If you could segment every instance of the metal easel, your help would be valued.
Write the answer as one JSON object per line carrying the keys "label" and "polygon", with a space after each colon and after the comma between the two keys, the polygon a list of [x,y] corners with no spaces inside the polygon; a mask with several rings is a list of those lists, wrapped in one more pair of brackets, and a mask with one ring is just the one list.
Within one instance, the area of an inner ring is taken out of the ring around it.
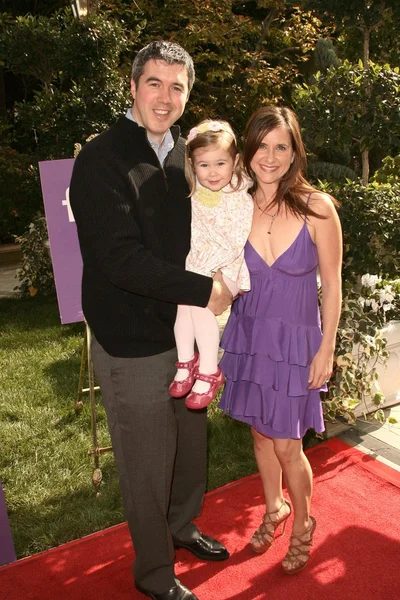
{"label": "metal easel", "polygon": [[[93,447],[88,450],[88,455],[93,456],[94,462],[94,469],[92,475],[92,482],[98,494],[102,480],[102,472],[100,468],[100,455],[106,452],[112,451],[112,446],[100,448],[98,445],[95,392],[101,388],[95,385],[94,378],[94,372],[91,354],[91,330],[85,320],[85,329],[80,368],[78,392],[78,397],[75,406],[75,411],[80,412],[83,407],[83,402],[82,398],[84,393],[89,393]],[[88,387],[83,387],[85,381],[87,371]]]}

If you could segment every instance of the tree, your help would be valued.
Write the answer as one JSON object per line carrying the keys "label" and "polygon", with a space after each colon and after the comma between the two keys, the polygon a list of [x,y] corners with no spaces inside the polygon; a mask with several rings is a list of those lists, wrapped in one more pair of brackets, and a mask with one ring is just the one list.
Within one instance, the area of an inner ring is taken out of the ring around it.
{"label": "tree", "polygon": [[[328,133],[335,129],[339,133],[339,146],[354,155],[351,148],[355,143],[361,156],[361,171],[364,184],[368,184],[372,151],[377,155],[385,147],[384,156],[388,153],[388,139],[393,148],[400,143],[396,127],[398,120],[396,97],[398,93],[398,70],[387,65],[383,69],[370,61],[371,34],[382,31],[393,32],[400,23],[400,4],[395,0],[382,0],[375,2],[368,0],[350,0],[345,2],[341,0],[306,0],[305,6],[313,11],[326,24],[330,21],[335,22],[335,34],[340,41],[337,45],[340,53],[346,57],[340,68],[337,61],[328,71],[321,65],[321,70],[309,87],[307,93],[300,92],[298,96],[302,114],[310,109],[318,123],[319,134],[311,134],[316,143],[314,147],[318,148],[322,130]],[[355,58],[354,53],[357,48],[354,36],[355,32],[362,41],[362,57]],[[384,49],[375,46],[380,57],[385,55]],[[327,52],[326,42],[320,46]],[[310,95],[308,107],[306,97],[308,92]],[[326,104],[326,110],[321,110],[322,104]],[[332,46],[329,51],[335,53]],[[314,101],[318,103],[318,107],[314,106]],[[304,117],[309,121],[309,114]],[[347,129],[342,129],[345,122]],[[389,122],[393,116],[393,123]],[[334,59],[331,55],[331,64]]]}
{"label": "tree", "polygon": [[89,135],[104,129],[114,120],[128,104],[128,88],[126,78],[119,70],[121,54],[126,51],[128,41],[122,25],[90,14],[83,20],[74,19],[69,11],[49,17],[18,17],[0,37],[2,44],[1,57],[8,69],[21,78],[26,89],[32,89],[32,94],[14,105],[14,128],[18,147],[31,151],[37,159],[59,158],[72,156],[75,142],[83,141]]}
{"label": "tree", "polygon": [[[304,84],[297,89],[296,104],[305,132],[306,145],[317,154],[322,147],[336,147],[336,151],[341,151],[343,157],[351,147],[348,166],[357,169],[357,163],[352,162],[352,156],[361,154],[363,160],[372,148],[386,154],[389,148],[400,145],[400,76],[398,66],[393,70],[387,65],[381,66],[370,63],[370,69],[364,69],[361,62],[357,67],[345,60],[339,67],[331,66],[324,72],[318,72],[310,85]],[[368,164],[362,161],[362,178],[365,186],[368,182]]]}
{"label": "tree", "polygon": [[154,39],[161,38],[178,42],[189,51],[195,62],[197,80],[182,121],[185,130],[204,117],[218,117],[230,120],[237,131],[242,131],[249,115],[262,104],[280,102],[290,103],[292,86],[295,81],[302,81],[302,69],[311,55],[315,43],[321,32],[316,18],[284,0],[233,1],[229,0],[166,0],[162,2],[153,0],[138,0],[133,4],[128,0],[108,0],[101,3],[102,8],[109,10],[114,18],[123,18],[129,30],[141,27],[141,33],[134,50]]}
{"label": "tree", "polygon": [[362,59],[364,68],[368,68],[370,57],[371,35],[378,30],[387,28],[392,31],[399,25],[400,19],[400,3],[396,0],[305,0],[304,4],[305,8],[311,10],[320,18],[322,22],[328,25],[333,21],[335,25],[335,30],[339,33],[345,32],[347,37],[350,31],[354,30],[358,31],[358,35],[362,37]]}
{"label": "tree", "polygon": [[89,135],[103,130],[120,115],[129,104],[128,82],[125,73],[120,72],[121,58],[127,49],[128,39],[121,24],[90,14],[84,19],[74,19],[70,10],[49,17],[28,15],[9,20],[7,16],[2,19],[7,21],[0,34],[0,58],[7,71],[23,84],[23,99],[13,103],[12,109],[0,123],[0,180],[1,184],[0,211],[1,222],[0,241],[10,241],[15,234],[22,234],[42,205],[38,173],[38,161],[53,158],[73,157],[75,143],[84,142]]}
{"label": "tree", "polygon": [[25,16],[29,14],[33,16],[41,15],[46,16],[50,16],[59,10],[70,6],[72,0],[1,0],[0,3],[1,9],[3,13],[8,13],[15,17],[18,16]]}

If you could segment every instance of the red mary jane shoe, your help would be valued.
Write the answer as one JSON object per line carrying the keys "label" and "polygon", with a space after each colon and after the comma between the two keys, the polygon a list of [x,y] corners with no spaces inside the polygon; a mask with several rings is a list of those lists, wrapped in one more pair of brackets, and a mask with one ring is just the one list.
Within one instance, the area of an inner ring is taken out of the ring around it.
{"label": "red mary jane shoe", "polygon": [[194,383],[197,370],[199,362],[199,354],[195,351],[193,359],[187,362],[176,362],[175,365],[177,369],[188,369],[188,374],[187,378],[182,381],[174,381],[170,384],[169,388],[169,392],[172,397],[176,398],[180,398],[186,395],[191,389]]}
{"label": "red mary jane shoe", "polygon": [[224,377],[219,366],[216,373],[209,375],[197,372],[195,375],[195,379],[201,380],[210,384],[210,388],[207,392],[201,393],[193,392],[189,393],[185,401],[186,407],[192,409],[201,409],[209,405],[214,399],[218,390],[224,382]]}

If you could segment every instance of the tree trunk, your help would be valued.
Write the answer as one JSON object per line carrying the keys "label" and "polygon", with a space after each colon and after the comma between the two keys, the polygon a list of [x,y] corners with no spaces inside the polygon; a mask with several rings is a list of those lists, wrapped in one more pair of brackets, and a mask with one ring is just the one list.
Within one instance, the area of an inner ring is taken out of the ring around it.
{"label": "tree trunk", "polygon": [[364,27],[363,32],[363,64],[365,69],[369,69],[369,65],[370,45],[370,29],[366,27]]}
{"label": "tree trunk", "polygon": [[277,8],[273,8],[267,16],[262,23],[262,28],[261,35],[257,42],[255,47],[255,51],[258,53],[260,51],[262,44],[266,37],[269,29],[272,23],[277,17],[279,13],[279,11]]}
{"label": "tree trunk", "polygon": [[88,14],[90,13],[92,14],[96,14],[98,10],[99,6],[99,0],[79,0],[78,5],[79,3],[79,13],[78,18],[83,17]]}
{"label": "tree trunk", "polygon": [[[370,69],[369,62],[370,38],[370,30],[368,27],[364,27],[363,32],[363,61],[364,69]],[[362,153],[362,181],[364,185],[367,185],[369,180],[369,150],[363,150]]]}
{"label": "tree trunk", "polygon": [[363,151],[362,152],[362,179],[363,185],[367,185],[369,181],[369,150],[365,150]]}
{"label": "tree trunk", "polygon": [[86,0],[85,4],[87,5],[87,12],[90,13],[94,14],[97,13],[99,5],[99,0]]}
{"label": "tree trunk", "polygon": [[3,67],[0,67],[0,117],[6,117],[7,110],[6,109],[6,97],[5,88],[4,75],[4,71]]}

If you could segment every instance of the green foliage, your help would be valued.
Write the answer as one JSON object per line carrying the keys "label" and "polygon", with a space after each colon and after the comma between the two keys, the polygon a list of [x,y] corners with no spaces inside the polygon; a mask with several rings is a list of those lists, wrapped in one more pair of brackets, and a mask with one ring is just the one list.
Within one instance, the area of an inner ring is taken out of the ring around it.
{"label": "green foliage", "polygon": [[74,19],[68,10],[50,17],[18,17],[12,25],[8,24],[0,35],[1,47],[1,59],[9,70],[21,77],[32,97],[14,104],[15,145],[31,150],[37,160],[53,158],[72,157],[74,142],[85,139],[91,133],[103,130],[120,115],[129,104],[128,79],[120,70],[121,55],[128,49],[128,39],[123,28],[119,23],[91,15],[82,20]]}
{"label": "green foliage", "polygon": [[[344,152],[351,148],[350,156],[359,156],[362,151],[374,149],[387,154],[389,146],[400,145],[399,133],[400,129],[400,75],[397,67],[393,70],[387,65],[382,66],[371,63],[369,69],[353,65],[345,60],[338,68],[331,67],[324,72],[317,72],[311,84],[298,85],[295,94],[296,108],[305,131],[303,136],[310,151],[317,155],[322,147],[336,147]],[[352,160],[346,166],[360,172],[360,161]]]}
{"label": "green foliage", "polygon": [[48,236],[45,217],[39,213],[33,220],[28,229],[23,235],[16,237],[16,241],[20,244],[22,256],[22,262],[21,266],[17,271],[17,276],[19,280],[19,291],[22,296],[34,296],[38,293],[42,295],[48,295],[54,293],[55,289],[52,267],[49,251],[46,245],[48,241]]}
{"label": "green foliage", "polygon": [[397,0],[381,0],[377,2],[361,0],[353,0],[349,2],[342,0],[303,0],[302,5],[303,10],[311,10],[329,30],[329,34],[336,40],[337,55],[341,58],[346,58],[352,62],[357,62],[366,53],[376,62],[383,64],[387,63],[393,65],[400,65],[400,47],[398,43],[398,34],[400,22],[400,5]]}
{"label": "green foliage", "polygon": [[400,183],[400,153],[394,157],[388,156],[382,160],[383,163],[381,168],[376,171],[372,180],[373,182],[380,183],[385,183],[389,184]]}
{"label": "green foliage", "polygon": [[[397,278],[400,270],[400,185],[371,183],[366,187],[357,182],[348,181],[343,185],[324,185],[323,189],[333,194],[341,202],[340,215],[342,223],[344,239],[343,274],[343,303],[336,342],[336,361],[333,375],[328,386],[328,391],[324,396],[324,407],[328,420],[340,416],[354,422],[354,408],[370,398],[377,408],[374,417],[380,419],[382,414],[378,409],[385,401],[379,387],[377,367],[383,367],[388,357],[386,342],[381,330],[389,319],[400,319],[400,283]],[[369,273],[375,277],[365,277]],[[373,284],[367,282],[372,279]]]}
{"label": "green foliage", "polygon": [[303,2],[305,9],[311,10],[324,22],[329,24],[333,18],[338,31],[352,29],[356,29],[360,31],[369,30],[370,32],[378,28],[384,28],[385,25],[397,22],[400,17],[400,8],[398,0],[379,0],[379,2],[362,0],[306,0]]}
{"label": "green foliage", "polygon": [[397,14],[395,18],[385,19],[380,27],[371,32],[370,45],[370,55],[377,63],[379,59],[380,64],[400,65],[400,46],[398,42],[399,37],[400,19],[400,4],[397,2]]}
{"label": "green foliage", "polygon": [[346,180],[357,180],[357,175],[353,170],[341,164],[324,162],[325,161],[319,161],[313,162],[309,161],[307,169],[307,175],[312,181],[320,180],[324,180],[332,182],[342,182]]}
{"label": "green foliage", "polygon": [[40,81],[46,86],[50,85],[52,81],[56,79],[59,69],[59,64],[62,59],[61,34],[60,28],[54,25],[58,19],[49,19],[45,17],[35,17],[29,15],[17,17],[15,21],[3,30],[1,37],[2,47],[2,58],[5,62],[8,69],[15,73],[24,77]]}
{"label": "green foliage", "polygon": [[361,276],[367,273],[390,279],[395,279],[400,271],[400,184],[391,185],[372,183],[365,187],[357,182],[349,182],[344,185],[331,187],[332,193],[341,202],[340,215],[344,236],[343,279],[351,284],[357,284]]}
{"label": "green foliage", "polygon": [[1,126],[0,133],[7,130],[7,136],[1,136],[0,149],[0,185],[2,192],[0,203],[0,241],[8,240],[12,235],[21,236],[42,206],[37,164],[41,160],[73,157],[74,143],[82,142],[92,133],[102,131],[113,122],[129,104],[128,77],[120,68],[122,58],[127,49],[128,39],[122,25],[116,22],[92,15],[82,20],[73,19],[70,10],[47,17],[21,16],[11,21],[7,15],[1,16],[0,41],[0,60],[13,75],[20,78],[26,91],[24,100],[14,104],[8,125]]}
{"label": "green foliage", "polygon": [[41,197],[38,187],[38,175],[37,168],[31,164],[31,159],[28,155],[17,152],[12,146],[8,127],[0,122],[0,188],[1,192],[0,199],[0,243],[12,241],[14,235],[20,235],[25,231],[31,219],[33,213],[38,211],[42,205]]}
{"label": "green foliage", "polygon": [[[342,183],[321,186],[338,198],[342,205],[340,210],[344,236],[343,278],[344,282],[343,307],[337,339],[335,371],[323,404],[328,419],[342,415],[350,421],[354,420],[354,407],[370,396],[377,409],[374,416],[380,420],[383,414],[380,407],[384,399],[378,384],[377,364],[383,365],[387,358],[386,341],[380,331],[386,319],[399,317],[399,289],[392,279],[398,275],[400,264],[400,192],[394,159],[387,158],[374,183],[364,187],[355,180],[355,174],[362,175],[366,183],[370,157],[379,160],[400,146],[400,83],[399,68],[368,62],[369,51],[373,50],[378,60],[388,56],[385,43],[376,44],[378,33],[398,31],[400,6],[397,0],[384,0],[378,3],[366,3],[362,0],[339,1],[335,0],[311,0],[303,3],[326,24],[337,39],[341,61],[335,55],[335,49],[330,40],[319,41],[316,50],[315,61],[319,69],[308,85],[298,86],[293,98],[305,132],[305,141],[314,158],[308,168],[311,177]],[[360,288],[360,281],[367,272],[391,279],[384,293],[394,299],[390,304],[381,303],[382,291]],[[348,58],[360,61],[354,65],[346,59],[346,52]],[[394,185],[381,185],[383,181]]]}
{"label": "green foliage", "polygon": [[[75,414],[73,402],[76,398],[83,338],[83,324],[61,326],[55,297],[0,299],[0,436],[2,447],[0,455],[0,470],[16,551],[19,559],[123,521],[119,487],[112,454],[102,457],[101,461],[105,483],[101,497],[96,497],[91,481],[92,463],[86,452],[92,447],[90,407],[86,399],[81,413]],[[100,446],[110,444],[104,408],[98,403],[98,438]]]}
{"label": "green foliage", "polygon": [[[336,357],[333,375],[328,385],[328,392],[324,394],[323,401],[325,414],[328,419],[333,421],[337,416],[341,416],[350,422],[355,422],[354,410],[360,403],[364,403],[371,398],[378,411],[385,399],[379,387],[377,367],[384,366],[389,354],[386,349],[386,340],[383,336],[381,330],[386,321],[386,316],[383,308],[384,301],[380,304],[380,293],[364,286],[357,292],[352,284],[346,283],[344,287],[344,297],[336,343]],[[380,418],[381,412],[375,412],[375,418]]]}
{"label": "green foliage", "polygon": [[[368,183],[371,170],[378,168],[383,157],[398,151],[400,145],[399,130],[399,78],[400,47],[397,42],[400,23],[400,3],[396,0],[381,0],[377,2],[366,2],[362,0],[305,0],[302,8],[311,10],[329,29],[329,38],[335,40],[335,47],[331,49],[326,41],[322,48],[324,52],[321,62],[317,48],[316,63],[321,73],[316,74],[309,89],[304,93],[300,93],[302,113],[312,112],[308,119],[311,150],[318,155],[319,160],[337,162],[326,154],[336,152],[337,146],[351,155],[346,165],[361,175],[364,184]],[[326,63],[330,60],[329,49],[336,52],[341,64],[335,63],[332,54],[332,65],[326,73]],[[371,56],[375,63],[370,63]]]}
{"label": "green foliage", "polygon": [[315,64],[318,71],[323,71],[327,69],[332,66],[335,67],[339,67],[340,61],[336,53],[332,40],[327,38],[321,38],[316,42],[315,53]]}
{"label": "green foliage", "polygon": [[2,0],[2,10],[5,12],[10,13],[14,16],[30,14],[37,15],[50,15],[59,9],[70,6],[72,0]]}
{"label": "green foliage", "polygon": [[115,19],[122,11],[127,28],[137,27],[139,20],[143,20],[144,25],[134,50],[156,38],[163,38],[178,42],[192,55],[196,69],[196,83],[182,121],[184,131],[204,117],[218,117],[230,120],[237,131],[242,132],[249,115],[263,104],[290,101],[290,82],[302,81],[301,69],[312,53],[316,40],[321,35],[316,18],[281,0],[258,0],[254,2],[234,2],[230,0],[192,1],[172,0],[161,3],[155,0],[138,0],[133,7],[130,2],[120,0],[103,2],[102,6],[110,10]]}

